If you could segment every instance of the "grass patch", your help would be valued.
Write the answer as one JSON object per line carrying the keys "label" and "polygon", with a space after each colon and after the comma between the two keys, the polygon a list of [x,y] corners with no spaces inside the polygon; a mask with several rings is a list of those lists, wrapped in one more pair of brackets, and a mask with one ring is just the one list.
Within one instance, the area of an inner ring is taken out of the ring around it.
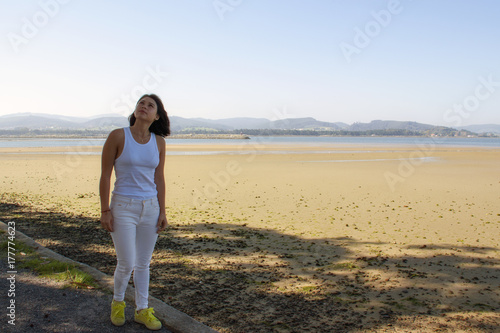
{"label": "grass patch", "polygon": [[74,267],[69,269],[69,267],[64,271],[60,272],[46,275],[45,276],[61,281],[67,282],[71,285],[77,288],[99,288],[92,276]]}
{"label": "grass patch", "polygon": [[414,305],[415,306],[425,306],[425,303],[413,297],[406,297],[408,298],[404,298],[403,301],[406,301]]}
{"label": "grass patch", "polygon": [[244,280],[248,285],[259,286],[269,286],[273,284],[269,281],[265,280],[258,281],[260,280],[255,280],[248,278]]}
{"label": "grass patch", "polygon": [[360,301],[359,300],[344,298],[339,296],[333,295],[332,294],[332,299],[334,302],[346,305],[358,303],[360,303]]}
{"label": "grass patch", "polygon": [[319,289],[319,287],[317,286],[305,286],[301,288],[302,292],[309,293],[313,292],[314,291]]}
{"label": "grass patch", "polygon": [[357,269],[360,267],[355,264],[350,262],[346,262],[342,263],[339,263],[328,266],[335,270],[350,270]]}
{"label": "grass patch", "polygon": [[35,251],[30,247],[24,243],[17,241],[11,242],[9,240],[5,240],[0,243],[0,251],[3,252],[7,253],[8,252],[9,244],[10,243],[10,245],[15,244],[15,250],[16,254],[19,253],[23,253],[23,255],[30,254],[34,253]]}
{"label": "grass patch", "polygon": [[[15,242],[15,263],[16,267],[27,269],[37,273],[39,276],[57,280],[58,281],[65,282],[70,286],[77,288],[99,288],[94,278],[90,275],[77,268],[74,264],[66,263],[40,256],[35,250],[24,243],[17,240]],[[7,240],[0,242],[0,252],[4,253],[8,252],[9,243],[13,244]]]}
{"label": "grass patch", "polygon": [[385,301],[381,302],[383,303],[399,310],[404,310],[407,308],[402,304],[401,304],[396,301]]}
{"label": "grass patch", "polygon": [[480,312],[494,311],[494,307],[491,306],[483,303],[476,303],[472,306],[475,308],[478,308]]}

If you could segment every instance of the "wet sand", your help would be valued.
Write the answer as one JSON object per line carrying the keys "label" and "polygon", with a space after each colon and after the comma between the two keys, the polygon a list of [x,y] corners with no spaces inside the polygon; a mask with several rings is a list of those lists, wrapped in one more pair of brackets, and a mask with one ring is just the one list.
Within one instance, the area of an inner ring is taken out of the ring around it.
{"label": "wet sand", "polygon": [[[410,330],[422,332],[492,332],[499,326],[500,282],[500,149],[472,148],[337,145],[333,146],[234,145],[178,145],[169,142],[169,152],[219,152],[212,155],[168,155],[166,164],[168,216],[171,228],[161,236],[152,263],[151,293],[175,307],[221,332],[404,332]],[[16,220],[19,229],[48,247],[111,274],[115,267],[110,237],[98,227],[100,159],[100,147],[0,148],[3,215]]]}

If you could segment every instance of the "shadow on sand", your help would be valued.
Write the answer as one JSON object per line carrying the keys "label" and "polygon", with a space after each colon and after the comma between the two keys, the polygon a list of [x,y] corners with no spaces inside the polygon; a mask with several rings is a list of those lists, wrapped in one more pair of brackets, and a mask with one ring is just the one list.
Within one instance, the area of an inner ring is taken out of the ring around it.
{"label": "shadow on sand", "polygon": [[[497,249],[478,247],[437,245],[417,246],[402,246],[404,255],[390,256],[380,251],[361,252],[353,249],[376,248],[387,244],[360,242],[352,238],[308,239],[281,233],[274,230],[252,228],[244,224],[218,222],[174,225],[159,238],[151,266],[151,294],[206,324],[222,332],[360,332],[381,331],[399,326],[418,331],[447,331],[472,329],[479,332],[493,332],[498,326],[500,276]],[[111,239],[94,218],[51,211],[34,210],[28,206],[11,203],[0,203],[0,212],[4,221],[16,221],[16,228],[58,253],[92,266],[108,274],[113,274],[116,260]]]}

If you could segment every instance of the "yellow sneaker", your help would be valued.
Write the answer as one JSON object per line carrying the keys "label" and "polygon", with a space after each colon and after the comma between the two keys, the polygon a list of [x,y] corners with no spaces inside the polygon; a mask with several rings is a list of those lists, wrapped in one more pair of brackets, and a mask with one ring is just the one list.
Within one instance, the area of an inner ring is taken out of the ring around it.
{"label": "yellow sneaker", "polygon": [[152,330],[157,330],[161,329],[162,325],[160,321],[153,315],[154,313],[154,309],[152,308],[146,308],[148,309],[143,309],[138,312],[136,310],[134,313],[134,318],[135,322],[143,324],[149,329]]}
{"label": "yellow sneaker", "polygon": [[123,326],[125,322],[125,316],[124,312],[126,304],[124,301],[118,302],[114,300],[113,299],[111,306],[111,322],[116,326]]}

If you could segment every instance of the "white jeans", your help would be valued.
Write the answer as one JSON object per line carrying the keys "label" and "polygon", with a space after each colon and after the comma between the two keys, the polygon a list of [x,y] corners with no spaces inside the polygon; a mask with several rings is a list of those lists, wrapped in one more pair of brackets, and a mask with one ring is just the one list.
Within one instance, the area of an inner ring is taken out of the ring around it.
{"label": "white jeans", "polygon": [[111,201],[110,207],[114,221],[113,226],[114,231],[111,234],[114,244],[117,257],[117,264],[114,275],[114,300],[123,302],[125,293],[132,271],[134,271],[133,278],[135,289],[135,301],[137,310],[143,309],[148,307],[149,284],[150,272],[149,274],[150,263],[157,238],[157,225],[159,214],[159,206],[157,198],[145,200],[141,200],[133,199],[118,195],[113,195]]}

